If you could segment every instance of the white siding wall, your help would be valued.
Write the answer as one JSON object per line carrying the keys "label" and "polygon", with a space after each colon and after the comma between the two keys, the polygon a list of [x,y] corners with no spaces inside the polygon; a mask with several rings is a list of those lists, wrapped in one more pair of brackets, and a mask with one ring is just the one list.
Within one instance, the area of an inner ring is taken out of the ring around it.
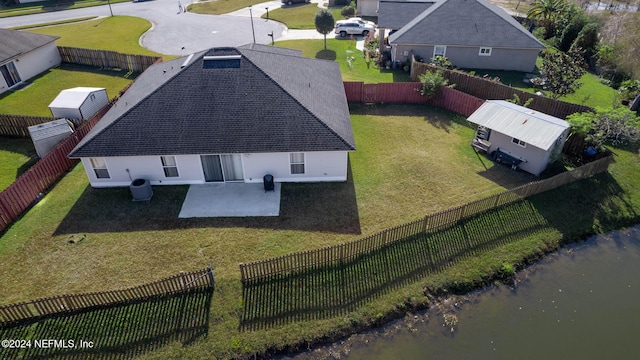
{"label": "white siding wall", "polygon": [[[106,157],[105,161],[111,179],[97,179],[88,157],[81,159],[92,187],[114,187],[129,186],[132,179],[141,178],[147,179],[153,185],[199,184],[205,182],[201,163],[199,155],[175,155],[179,176],[170,178],[165,177],[159,156],[121,157]],[[342,151],[334,152],[311,152],[305,153],[305,174],[291,174],[290,170],[289,153],[261,153],[243,154],[242,157],[245,182],[262,182],[265,174],[272,174],[277,182],[307,182],[330,181],[346,181],[348,152]]]}
{"label": "white siding wall", "polygon": [[516,156],[525,158],[527,162],[520,163],[519,168],[537,176],[545,169],[549,161],[551,151],[548,152],[528,144],[524,148],[512,142],[512,137],[499,133],[495,131],[491,131],[489,141],[492,144],[489,150],[490,153],[497,150],[499,148]]}
{"label": "white siding wall", "polygon": [[[61,60],[54,41],[40,48],[28,53],[22,55],[18,58],[11,61],[15,66],[20,77],[21,81],[25,81],[43,72],[52,67],[59,65]],[[10,89],[2,76],[0,76],[0,94]],[[1,66],[7,63],[0,64]]]}
{"label": "white siding wall", "polygon": [[59,118],[76,119],[82,119],[82,115],[79,108],[66,108],[50,107],[50,111],[51,111],[53,117]]}
{"label": "white siding wall", "polygon": [[[109,101],[107,94],[106,89],[105,90],[95,91],[91,92],[83,103],[80,108],[80,112],[83,120],[87,120],[105,106]],[[91,94],[95,95],[92,98]]]}
{"label": "white siding wall", "polygon": [[16,67],[23,81],[41,73],[52,67],[59,65],[61,61],[55,42],[53,42],[21,56],[17,62],[15,62]]}
{"label": "white siding wall", "polygon": [[305,174],[291,174],[289,158],[289,153],[260,153],[244,154],[242,158],[244,165],[244,170],[245,182],[262,182],[264,174],[272,174],[276,182],[297,182],[336,181],[346,181],[347,175],[347,164],[348,152],[342,151],[337,151],[333,152],[309,152],[305,153]]}

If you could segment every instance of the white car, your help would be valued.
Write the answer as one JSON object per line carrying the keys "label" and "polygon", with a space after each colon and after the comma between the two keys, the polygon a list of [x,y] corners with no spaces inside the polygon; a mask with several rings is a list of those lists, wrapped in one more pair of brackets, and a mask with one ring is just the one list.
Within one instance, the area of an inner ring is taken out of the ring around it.
{"label": "white car", "polygon": [[371,21],[367,21],[359,17],[352,17],[352,18],[341,20],[336,21],[336,24],[340,23],[351,22],[356,22],[362,25],[369,25],[374,27],[378,26],[373,22]]}
{"label": "white car", "polygon": [[361,22],[344,20],[336,22],[335,28],[334,32],[342,37],[346,37],[348,35],[360,35],[367,36],[371,32],[375,32],[375,25],[365,24],[359,23]]}

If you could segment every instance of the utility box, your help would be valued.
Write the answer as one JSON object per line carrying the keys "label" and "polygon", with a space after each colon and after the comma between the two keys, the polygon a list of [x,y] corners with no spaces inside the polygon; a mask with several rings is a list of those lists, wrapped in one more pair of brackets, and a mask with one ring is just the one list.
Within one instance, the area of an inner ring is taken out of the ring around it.
{"label": "utility box", "polygon": [[53,121],[27,127],[38,156],[42,159],[44,157],[56,147],[60,142],[73,133],[73,128],[67,119],[58,119]]}
{"label": "utility box", "polygon": [[57,118],[60,117],[70,119],[75,119],[86,120],[90,118],[106,105],[110,102],[105,88],[85,87],[74,88],[62,90],[59,94],[49,105],[50,110],[53,116]]}

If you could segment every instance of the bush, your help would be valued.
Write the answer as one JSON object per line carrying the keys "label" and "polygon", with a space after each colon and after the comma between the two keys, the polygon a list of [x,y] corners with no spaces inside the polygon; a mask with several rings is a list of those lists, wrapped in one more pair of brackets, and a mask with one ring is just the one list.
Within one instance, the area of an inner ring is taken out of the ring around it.
{"label": "bush", "polygon": [[431,97],[436,96],[440,88],[445,86],[449,86],[448,79],[445,78],[441,69],[437,69],[436,71],[428,71],[419,76],[420,81],[423,85],[422,89],[420,90],[420,94],[424,96]]}
{"label": "bush", "polygon": [[344,6],[341,10],[341,14],[344,18],[348,18],[354,16],[356,12],[356,10],[354,7],[348,6]]}

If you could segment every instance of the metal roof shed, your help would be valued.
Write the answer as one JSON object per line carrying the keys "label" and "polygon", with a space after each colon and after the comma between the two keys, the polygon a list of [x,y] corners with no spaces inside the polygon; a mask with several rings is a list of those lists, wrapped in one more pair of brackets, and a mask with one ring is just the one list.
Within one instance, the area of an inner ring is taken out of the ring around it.
{"label": "metal roof shed", "polygon": [[28,129],[38,156],[41,158],[45,157],[57,145],[68,136],[73,133],[73,130],[69,123],[65,118],[28,127]]}
{"label": "metal roof shed", "polygon": [[497,150],[524,161],[518,166],[526,171],[538,176],[554,158],[551,154],[561,152],[562,148],[570,130],[569,124],[563,120],[525,107],[501,100],[488,100],[469,117],[469,121],[478,125],[488,131],[488,135],[482,137],[488,145],[487,152],[491,153]]}
{"label": "metal roof shed", "polygon": [[87,120],[110,102],[105,88],[85,87],[78,87],[62,90],[59,94],[49,105],[50,111],[54,117],[62,117],[70,119],[78,119]]}

